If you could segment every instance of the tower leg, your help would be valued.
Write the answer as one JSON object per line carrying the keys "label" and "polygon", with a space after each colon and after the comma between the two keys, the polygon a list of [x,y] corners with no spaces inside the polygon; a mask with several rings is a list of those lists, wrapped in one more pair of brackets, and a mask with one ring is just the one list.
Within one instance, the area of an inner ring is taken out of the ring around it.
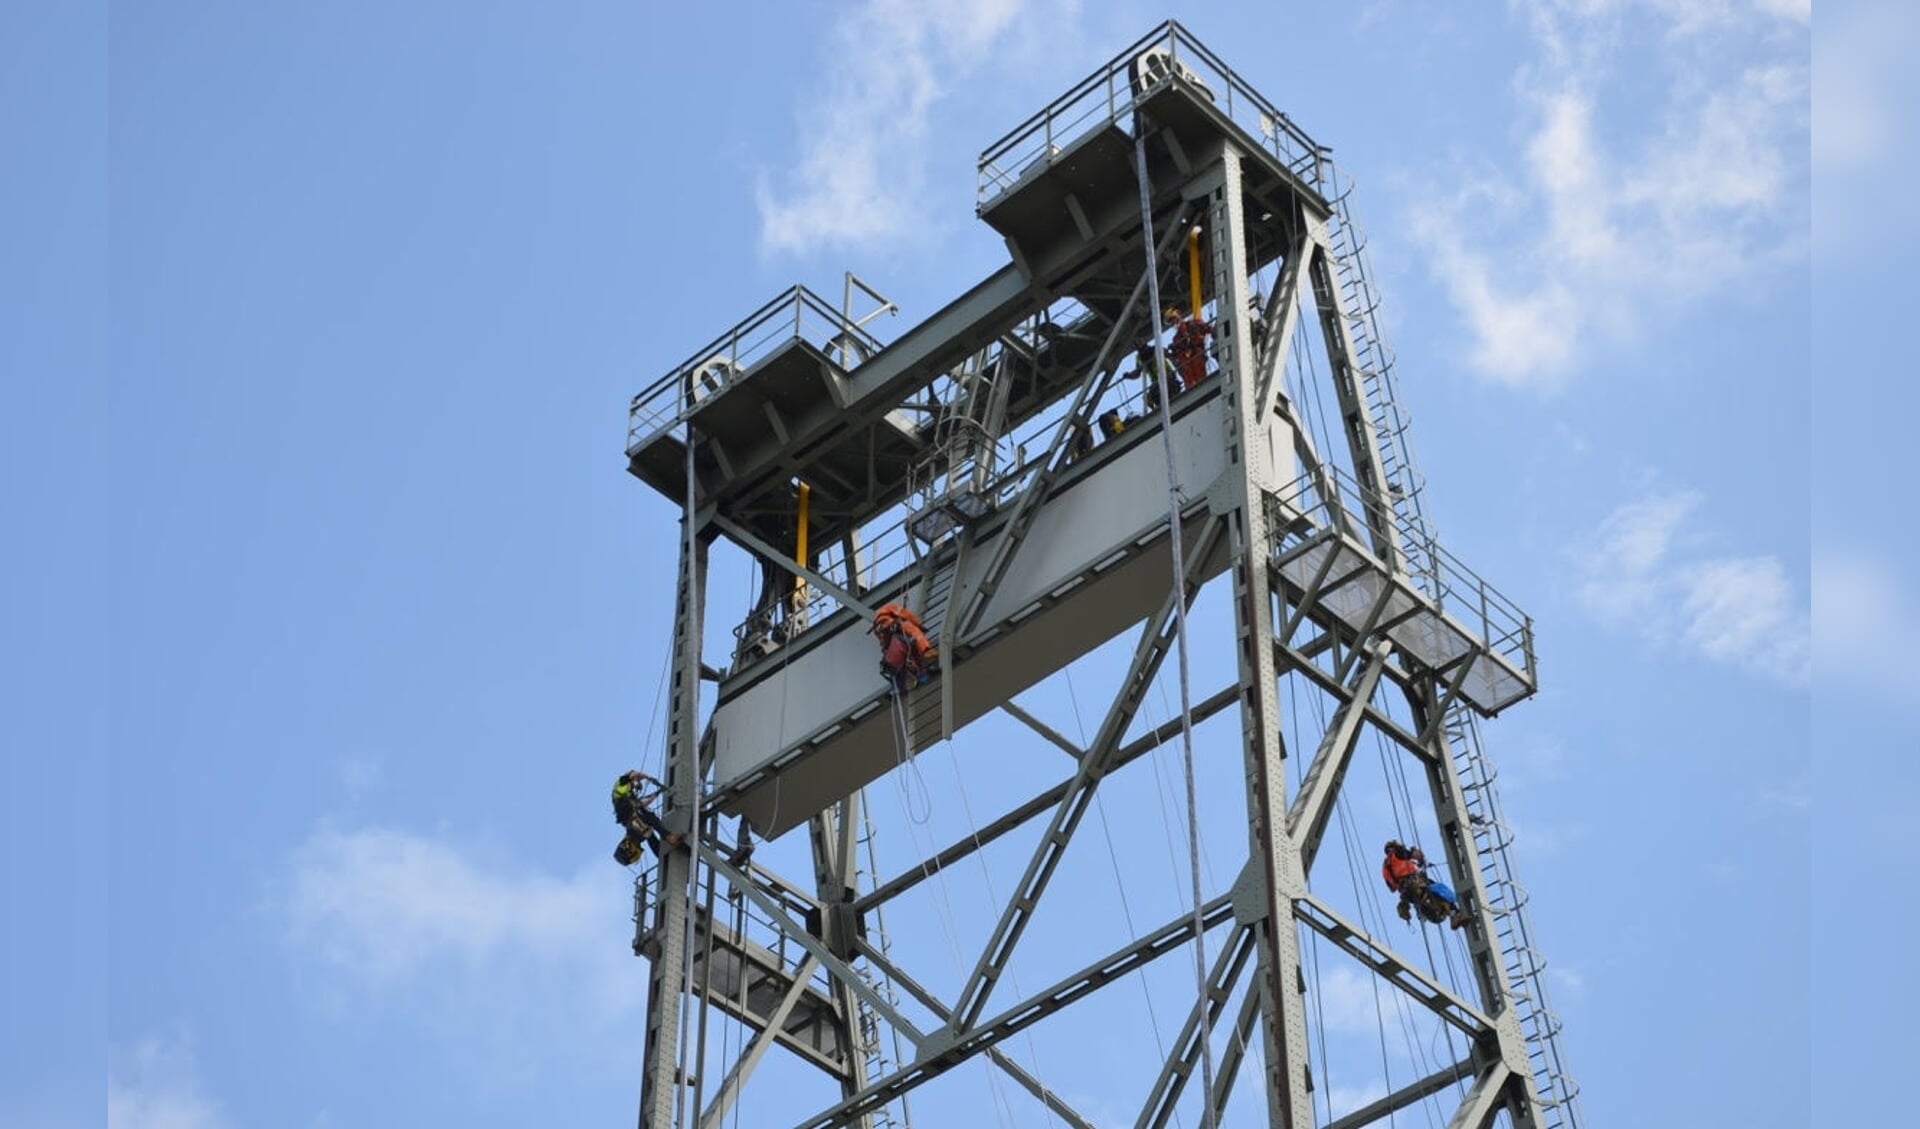
{"label": "tower leg", "polygon": [[1289,426],[1257,403],[1247,311],[1245,237],[1239,153],[1223,147],[1214,177],[1202,177],[1208,200],[1206,233],[1215,310],[1214,341],[1226,403],[1227,515],[1250,834],[1250,863],[1264,893],[1259,920],[1252,923],[1257,941],[1257,987],[1265,1048],[1270,1125],[1277,1129],[1312,1129],[1313,1107],[1308,1081],[1306,1003],[1301,986],[1299,941],[1292,908],[1294,894],[1305,889],[1299,849],[1284,827],[1287,804],[1277,670],[1273,642],[1273,596],[1266,562],[1270,543],[1265,496],[1278,488],[1275,454],[1294,449]]}
{"label": "tower leg", "polygon": [[[691,870],[694,853],[689,849],[666,851],[658,868],[655,931],[661,949],[650,969],[639,1129],[666,1129],[674,1123],[675,1102],[685,1100],[678,1066],[681,1055],[681,1015],[687,1001],[692,912]],[[697,802],[699,783],[699,698],[704,595],[707,566],[707,544],[696,534],[694,513],[690,505],[683,519],[670,697],[666,778],[666,816],[669,826],[693,839],[695,829],[686,823]]]}
{"label": "tower leg", "polygon": [[[850,963],[854,958],[854,916],[842,911],[857,888],[857,830],[859,825],[861,794],[856,792],[812,818],[810,830],[816,877],[816,893],[826,910],[823,922],[826,942],[836,956]],[[860,1021],[864,1004],[852,987],[836,977],[833,981],[833,997],[841,1017],[840,1046],[846,1049],[846,1072],[841,1079],[842,1098],[850,1098],[867,1088],[866,1060],[870,1040]],[[870,1129],[872,1116],[864,1113],[849,1123],[857,1129]]]}

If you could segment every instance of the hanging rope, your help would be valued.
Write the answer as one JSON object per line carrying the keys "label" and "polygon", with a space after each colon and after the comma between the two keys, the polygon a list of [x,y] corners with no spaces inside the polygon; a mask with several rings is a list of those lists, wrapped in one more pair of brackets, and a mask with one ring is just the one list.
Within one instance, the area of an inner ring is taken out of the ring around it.
{"label": "hanging rope", "polygon": [[[1156,329],[1152,336],[1155,361],[1154,379],[1158,387],[1162,446],[1167,468],[1170,542],[1181,709],[1183,762],[1187,795],[1196,999],[1204,1002],[1207,996],[1207,967],[1200,857],[1186,613],[1186,588],[1181,513],[1183,507],[1173,458],[1171,390],[1161,333]],[[1145,114],[1135,115],[1135,162],[1139,189],[1150,316],[1156,316],[1161,308],[1156,262],[1150,186],[1145,149]],[[1216,1129],[1217,1113],[1213,1106],[1214,1066],[1210,1037],[1200,1039],[1202,1054],[1202,1129]]]}
{"label": "hanging rope", "polygon": [[[687,904],[681,991],[693,993],[694,914],[690,911],[698,890],[700,794],[698,738],[691,742],[693,753],[689,763],[678,766],[693,778],[684,785],[690,797],[687,842],[690,858],[686,887],[672,895],[684,898]],[[686,490],[681,549],[681,570],[690,593],[695,584],[696,534],[694,527],[697,497],[694,430],[690,419],[685,426],[685,472]],[[687,1087],[689,1009],[684,1000],[680,1010],[675,1084],[674,1125],[678,1129],[685,1126]],[[680,689],[692,699],[686,720],[691,727],[697,722],[701,639],[688,640],[692,653],[688,658],[694,685]],[[665,873],[670,857],[663,856],[661,864],[663,897],[666,893]],[[672,750],[668,750],[668,765],[672,764]],[[670,779],[674,775],[670,768],[664,775]],[[676,611],[684,616],[686,608]]]}
{"label": "hanging rope", "polygon": [[[1129,937],[1137,937],[1139,933],[1132,914],[1125,881],[1121,871],[1104,804],[1104,793],[1095,792],[1095,810],[1099,817]],[[1166,1049],[1153,1001],[1153,995],[1147,984],[1144,965],[1134,971],[1133,977],[1139,986],[1149,1014],[1149,1021],[1158,1054],[1163,1060],[1166,1056]],[[1063,669],[1080,745],[1084,749],[1087,745],[1087,737],[1071,675],[1071,667]],[[1174,1119],[1176,1126],[1184,1126],[1176,1109]]]}
{"label": "hanging rope", "polygon": [[[889,695],[893,699],[894,731],[897,765],[910,767],[918,782],[927,811],[918,818],[914,817],[905,781],[901,781],[897,791],[909,837],[921,859],[920,868],[923,878],[931,879],[936,895],[936,916],[946,939],[956,976],[964,978],[965,972],[945,870],[933,867],[931,861],[938,847],[927,824],[931,813],[931,799],[909,741],[902,698],[896,685]],[[997,1125],[1012,1125],[1012,1107],[1003,1091],[997,1071],[985,1057],[976,1060],[986,1076]],[[923,845],[918,828],[925,828],[929,834],[928,842]]]}

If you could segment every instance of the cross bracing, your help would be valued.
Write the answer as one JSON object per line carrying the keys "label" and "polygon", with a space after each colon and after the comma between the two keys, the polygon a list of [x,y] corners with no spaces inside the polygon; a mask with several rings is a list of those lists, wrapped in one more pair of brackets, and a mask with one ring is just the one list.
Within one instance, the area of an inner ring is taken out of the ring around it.
{"label": "cross bracing", "polygon": [[[839,309],[796,287],[635,398],[630,467],[684,508],[669,734],[667,820],[694,841],[642,875],[634,944],[651,971],[640,1124],[1110,1124],[1252,1124],[1347,1127],[1419,1116],[1435,1124],[1539,1126],[1577,1123],[1476,724],[1534,693],[1532,622],[1438,543],[1429,525],[1347,190],[1319,146],[1175,24],[1166,24],[982,155],[981,217],[1004,235],[1013,262],[889,344],[874,335],[888,303],[870,290]],[[1422,843],[1467,913],[1462,930],[1396,922],[1376,870],[1386,836]],[[1153,394],[1129,369],[1161,319],[1147,293],[1185,297],[1213,332],[1200,379]],[[874,677],[873,609],[891,601],[915,607],[942,649],[939,677],[899,692]],[[1167,672],[1181,611],[1189,612],[1199,821],[1188,826],[1169,779],[1181,727]],[[727,609],[724,654],[706,645],[712,548],[752,583],[747,607]],[[1197,907],[1178,882],[1143,880],[1190,849],[1204,874]]]}

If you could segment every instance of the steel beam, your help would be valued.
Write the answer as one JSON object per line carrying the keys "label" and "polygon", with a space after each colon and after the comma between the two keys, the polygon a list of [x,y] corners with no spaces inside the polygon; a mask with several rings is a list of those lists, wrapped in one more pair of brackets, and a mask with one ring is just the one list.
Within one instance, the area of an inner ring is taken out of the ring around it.
{"label": "steel beam", "polygon": [[[1070,778],[1037,795],[983,827],[976,833],[967,836],[857,899],[853,906],[857,913],[864,913],[881,905],[1016,828],[1059,802],[1074,784]],[[1180,732],[1180,721],[1175,717],[1123,746],[1114,754],[1107,770],[1109,774],[1165,744]],[[1237,685],[1223,688],[1196,705],[1192,712],[1196,724],[1237,702],[1239,689]]]}
{"label": "steel beam", "polygon": [[817,959],[809,955],[795,972],[791,984],[774,1011],[766,1017],[765,1024],[730,1068],[722,1081],[719,1091],[699,1120],[699,1129],[717,1129],[723,1124],[725,1116],[766,1051],[774,1044],[778,1033],[805,992],[808,982],[819,966]]}
{"label": "steel beam", "polygon": [[1286,829],[1299,849],[1303,871],[1309,875],[1360,733],[1366,710],[1386,664],[1391,645],[1384,641],[1375,644],[1349,691],[1349,697],[1335,712],[1286,819]]}
{"label": "steel beam", "polygon": [[[810,825],[816,872],[816,892],[822,907],[821,920],[825,943],[835,954],[849,954],[856,931],[852,916],[840,908],[857,884],[857,862],[854,852],[861,794],[856,792],[812,818]],[[841,1024],[839,1035],[846,1052],[846,1070],[840,1079],[844,1097],[865,1088],[867,1043],[860,1019],[861,998],[846,979],[833,978],[833,997]],[[872,1119],[865,1115],[855,1122],[857,1129],[870,1129]]]}
{"label": "steel beam", "polygon": [[[1424,686],[1406,688],[1415,723],[1427,738],[1426,775],[1447,862],[1459,902],[1472,918],[1467,937],[1469,963],[1486,1012],[1497,1017],[1513,1019],[1514,987],[1508,981],[1498,941],[1497,922],[1488,897],[1480,857],[1466,822],[1467,808],[1457,765],[1445,733],[1441,688],[1430,678]],[[1504,1107],[1508,1109],[1515,1129],[1535,1129],[1539,1124],[1540,1097],[1523,1047],[1508,1045],[1502,1048],[1514,1075]]]}
{"label": "steel beam", "polygon": [[[798,1129],[825,1129],[846,1124],[849,1118],[880,1108],[897,1097],[965,1062],[968,1058],[1016,1034],[1109,983],[1131,973],[1194,938],[1193,915],[1184,912],[1168,924],[1093,963],[984,1022],[956,1033],[946,1028],[922,1048],[920,1058],[911,1065],[869,1085],[866,1091],[799,1123]],[[1232,917],[1231,899],[1222,896],[1203,906],[1203,928],[1212,928]]]}
{"label": "steel beam", "polygon": [[[1137,1129],[1161,1129],[1173,1115],[1186,1083],[1198,1064],[1202,1039],[1209,1039],[1235,985],[1253,953],[1252,931],[1245,926],[1237,926],[1223,945],[1208,976],[1206,994],[1195,1000],[1135,1123]],[[1248,992],[1247,999],[1257,1000],[1257,992]]]}
{"label": "steel beam", "polygon": [[1439,983],[1409,960],[1401,956],[1311,894],[1305,894],[1294,900],[1295,915],[1300,922],[1367,967],[1443,1020],[1475,1040],[1485,1038],[1494,1033],[1495,1024],[1493,1018]]}
{"label": "steel beam", "polygon": [[1358,1129],[1407,1106],[1441,1092],[1463,1079],[1474,1076],[1474,1060],[1468,1059],[1444,1068],[1330,1122],[1323,1129]]}
{"label": "steel beam", "polygon": [[[998,1049],[991,1047],[986,1052],[988,1059],[1074,1129],[1094,1129],[1093,1125],[1039,1080]],[[943,1022],[951,1019],[951,1010],[930,991],[900,969],[887,957],[865,941],[856,942],[859,955],[866,959],[887,979],[898,984]]]}
{"label": "steel beam", "polygon": [[[968,1026],[978,1019],[1085,812],[1089,809],[1095,789],[1110,767],[1111,758],[1161,664],[1173,648],[1171,627],[1177,608],[1191,602],[1200,585],[1189,580],[1186,592],[1171,592],[1143,628],[1130,667],[1092,743],[1061,800],[1018,885],[1001,914],[976,966],[957,998],[952,1028]],[[1189,551],[1189,576],[1198,572],[1195,564],[1210,555],[1221,524],[1211,518]]]}
{"label": "steel beam", "polygon": [[[956,643],[964,643],[971,637],[1020,548],[1045,497],[1065,463],[1074,421],[1081,419],[1085,405],[1095,384],[1102,376],[1113,348],[1130,326],[1133,312],[1147,292],[1149,280],[1143,273],[1114,320],[1108,334],[1054,434],[1042,464],[1018,499],[978,584],[970,592],[956,594],[960,617],[949,621],[954,630],[949,633]],[[1163,254],[1180,225],[1174,224],[1159,251]]]}
{"label": "steel beam", "polygon": [[1013,701],[1010,700],[1002,704],[1001,709],[1009,715],[1020,721],[1037,734],[1060,749],[1076,761],[1084,758],[1085,752],[1055,730],[1044,723]]}
{"label": "steel beam", "polygon": [[1281,824],[1288,805],[1272,617],[1271,544],[1265,498],[1280,487],[1273,462],[1278,452],[1293,449],[1290,426],[1275,413],[1262,413],[1257,398],[1246,309],[1245,235],[1240,152],[1224,144],[1211,168],[1189,188],[1205,191],[1211,275],[1216,314],[1215,349],[1226,404],[1227,507],[1244,758],[1246,767],[1250,857],[1258,874],[1264,903],[1253,926],[1258,942],[1257,987],[1263,1024],[1270,1129],[1311,1129],[1314,1114],[1307,1076],[1306,1003],[1300,987],[1299,939],[1287,899],[1305,886],[1297,850]]}
{"label": "steel beam", "polygon": [[[683,1078],[679,1069],[682,1012],[688,1000],[688,969],[692,940],[692,862],[688,851],[667,851],[661,861],[655,932],[662,949],[650,966],[643,1076],[638,1123],[640,1129],[666,1129],[673,1124]],[[699,707],[704,595],[707,567],[707,546],[696,527],[695,499],[690,496],[682,517],[667,735],[666,819],[684,832],[692,832],[690,813],[697,809],[699,781]],[[693,445],[688,443],[688,465],[693,463]]]}
{"label": "steel beam", "polygon": [[898,1031],[905,1035],[919,1048],[928,1038],[846,963],[835,955],[803,926],[788,917],[783,906],[746,878],[717,851],[703,844],[699,850],[703,861],[716,870],[738,890],[755,903],[781,933],[816,959],[832,978],[846,985]]}
{"label": "steel beam", "polygon": [[[1355,699],[1344,684],[1316,665],[1308,653],[1276,641],[1274,648],[1276,656],[1281,657],[1288,672],[1300,674],[1343,705]],[[1431,761],[1435,755],[1431,749],[1421,744],[1417,736],[1392,717],[1368,702],[1361,707],[1365,720],[1404,749],[1425,762]],[[1398,680],[1394,666],[1390,663],[1383,668],[1383,673]]]}
{"label": "steel beam", "polygon": [[1221,1058],[1219,1071],[1215,1081],[1213,1104],[1217,1116],[1225,1112],[1259,1018],[1260,997],[1258,991],[1248,991],[1244,996],[1228,1041]]}
{"label": "steel beam", "polygon": [[1312,227],[1316,245],[1308,265],[1312,288],[1319,312],[1333,382],[1356,477],[1364,492],[1362,499],[1376,554],[1396,573],[1403,570],[1404,556],[1394,528],[1391,509],[1387,502],[1387,482],[1377,440],[1359,383],[1359,365],[1336,272],[1336,264],[1322,225]]}
{"label": "steel beam", "polygon": [[[1313,252],[1314,243],[1302,210],[1296,200],[1290,220],[1299,225],[1300,236],[1286,257],[1263,319],[1268,326],[1267,347],[1256,357],[1254,407],[1257,419],[1275,406],[1295,330],[1300,302],[1300,284],[1304,274],[1303,268]],[[1273,319],[1277,313],[1281,322],[1276,326]]]}
{"label": "steel beam", "polygon": [[[1517,1074],[1503,1062],[1495,1062],[1486,1067],[1478,1077],[1460,1106],[1447,1123],[1447,1129],[1489,1129],[1501,1108],[1513,1109],[1513,1103],[1504,1101],[1504,1091]],[[1529,1111],[1528,1121],[1533,1120]]]}
{"label": "steel beam", "polygon": [[721,514],[716,513],[712,520],[724,533],[757,556],[831,595],[844,606],[860,614],[864,620],[871,621],[875,610],[862,599],[810,567],[799,564],[791,556],[769,545],[743,526]]}

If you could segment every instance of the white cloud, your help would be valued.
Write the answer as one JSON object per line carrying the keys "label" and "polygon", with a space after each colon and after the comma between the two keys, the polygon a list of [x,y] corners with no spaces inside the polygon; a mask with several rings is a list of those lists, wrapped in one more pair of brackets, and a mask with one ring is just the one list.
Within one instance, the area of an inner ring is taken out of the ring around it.
{"label": "white cloud", "polygon": [[1823,692],[1864,693],[1902,703],[1920,702],[1920,671],[1908,656],[1911,640],[1920,629],[1920,605],[1911,582],[1896,569],[1888,553],[1853,546],[1824,548],[1814,554],[1812,571],[1814,655]]}
{"label": "white cloud", "polygon": [[1601,524],[1590,544],[1578,554],[1583,575],[1579,593],[1586,606],[1608,625],[1632,629],[1653,642],[1682,645],[1705,658],[1738,666],[1792,686],[1806,682],[1811,656],[1811,618],[1782,563],[1774,556],[1701,556],[1694,547],[1707,539],[1695,518],[1704,499],[1694,492],[1658,492],[1619,507]]}
{"label": "white cloud", "polygon": [[1391,1018],[1393,1002],[1389,994],[1399,990],[1344,964],[1336,964],[1318,978],[1318,1012],[1329,1032],[1376,1033],[1383,1022]]}
{"label": "white cloud", "polygon": [[1388,1092],[1384,1081],[1377,1079],[1360,1086],[1349,1086],[1335,1085],[1329,1088],[1327,1098],[1330,1115],[1336,1118],[1357,1110],[1372,1102],[1384,1097]]}
{"label": "white cloud", "polygon": [[1781,563],[1771,556],[1714,560],[1684,570],[1681,581],[1681,617],[1684,640],[1708,658],[1726,662],[1739,662],[1793,679],[1803,677],[1808,656],[1807,627]]}
{"label": "white cloud", "polygon": [[289,910],[293,934],[333,963],[381,980],[410,974],[430,962],[438,965],[450,958],[474,968],[508,950],[559,956],[593,934],[596,892],[587,881],[486,872],[471,864],[451,846],[402,832],[375,828],[345,833],[322,830],[296,852]]}
{"label": "white cloud", "polygon": [[1570,966],[1555,964],[1548,967],[1548,977],[1555,987],[1563,990],[1576,999],[1584,997],[1587,986],[1587,978],[1583,972]]}
{"label": "white cloud", "polygon": [[[1802,31],[1780,40],[1758,35],[1753,58],[1722,59],[1728,28],[1778,23],[1782,13],[1707,0],[1588,1],[1524,4],[1539,57],[1516,76],[1526,140],[1516,167],[1475,173],[1450,194],[1415,208],[1413,232],[1472,336],[1468,362],[1483,375],[1513,385],[1549,384],[1565,378],[1592,339],[1633,336],[1654,310],[1717,292],[1774,262],[1798,260],[1805,242],[1796,206],[1804,194],[1809,86]],[[1644,15],[1659,21],[1674,43],[1620,66],[1617,24]],[[1633,120],[1624,106],[1643,96],[1649,80],[1665,91],[1662,106],[1651,122]]]}
{"label": "white cloud", "polygon": [[480,860],[452,844],[394,829],[368,828],[350,831],[320,830],[293,852],[280,908],[290,949],[326,974],[319,982],[349,1013],[395,1006],[455,1037],[488,1043],[503,1059],[529,1067],[542,1054],[553,1056],[637,1014],[645,998],[646,966],[632,955],[629,893],[617,866],[596,861],[570,877],[548,874],[492,859]]}
{"label": "white cloud", "polygon": [[1843,257],[1905,263],[1900,251],[1910,248],[1920,227],[1920,208],[1910,190],[1915,166],[1914,148],[1908,141],[1915,133],[1920,80],[1910,62],[1920,47],[1920,11],[1907,0],[1858,0],[1824,9],[1812,59],[1820,97],[1815,101],[1812,155],[1821,186],[1814,199],[1814,222],[1823,258]]}
{"label": "white cloud", "polygon": [[201,1093],[190,1038],[183,1032],[166,1039],[151,1038],[140,1041],[130,1052],[110,1056],[107,1092],[107,1129],[224,1129],[231,1124],[218,1104]]}
{"label": "white cloud", "polygon": [[807,107],[798,119],[802,153],[788,175],[758,185],[762,248],[768,251],[802,253],[827,245],[874,245],[906,237],[923,226],[918,201],[925,178],[927,121],[934,103],[958,90],[1010,37],[1005,34],[1018,22],[1029,32],[1035,22],[1071,18],[1078,6],[1070,0],[867,0],[843,13],[832,31],[828,88],[822,101]]}

